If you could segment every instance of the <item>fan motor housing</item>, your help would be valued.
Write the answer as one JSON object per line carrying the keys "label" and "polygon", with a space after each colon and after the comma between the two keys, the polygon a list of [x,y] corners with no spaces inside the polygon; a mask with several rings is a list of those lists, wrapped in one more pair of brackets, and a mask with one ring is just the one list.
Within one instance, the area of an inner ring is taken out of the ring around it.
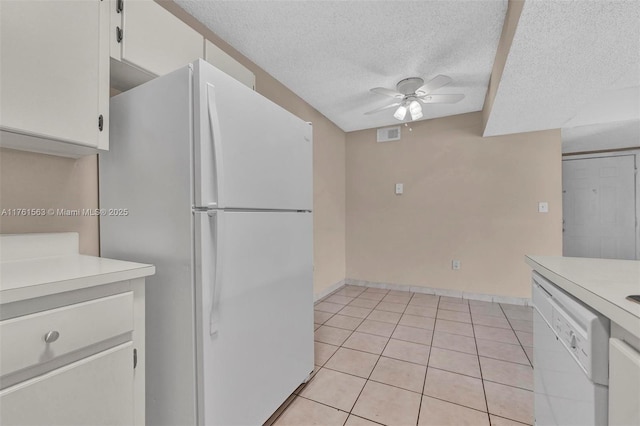
{"label": "fan motor housing", "polygon": [[405,95],[409,95],[414,94],[417,89],[421,87],[424,83],[424,79],[417,77],[407,78],[402,80],[397,83],[396,88],[397,91]]}

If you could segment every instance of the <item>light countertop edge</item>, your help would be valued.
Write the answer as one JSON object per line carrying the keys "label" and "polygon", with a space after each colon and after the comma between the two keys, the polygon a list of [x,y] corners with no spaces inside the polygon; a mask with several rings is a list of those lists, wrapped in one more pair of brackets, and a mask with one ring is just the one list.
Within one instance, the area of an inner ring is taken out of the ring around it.
{"label": "light countertop edge", "polygon": [[[624,299],[615,288],[607,288],[605,284],[589,282],[582,282],[571,271],[572,263],[577,265],[580,261],[562,259],[577,259],[573,258],[534,256],[527,255],[524,260],[535,271],[555,284],[566,292],[580,300],[586,305],[599,312],[635,336],[640,338],[640,315],[636,314],[640,311],[640,305],[635,307],[635,303]],[[591,268],[598,268],[598,264],[601,259],[584,259],[589,262]],[[624,293],[631,294],[628,283],[624,287]],[[633,286],[636,291],[640,291],[640,280],[637,287]],[[559,268],[564,263],[570,267]],[[632,275],[631,279],[635,279]]]}
{"label": "light countertop edge", "polygon": [[155,274],[155,266],[151,265],[82,255],[32,259],[13,262],[4,262],[0,264],[2,283],[0,289],[0,304],[4,304],[64,292],[146,277]]}

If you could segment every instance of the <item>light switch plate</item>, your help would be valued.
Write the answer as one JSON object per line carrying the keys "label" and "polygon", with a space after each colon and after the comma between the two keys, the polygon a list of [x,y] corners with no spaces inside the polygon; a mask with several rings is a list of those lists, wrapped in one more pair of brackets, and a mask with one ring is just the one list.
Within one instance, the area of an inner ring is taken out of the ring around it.
{"label": "light switch plate", "polygon": [[548,206],[548,202],[539,202],[538,207],[538,212],[541,213],[548,213],[549,209]]}
{"label": "light switch plate", "polygon": [[396,183],[395,188],[395,193],[396,195],[400,195],[403,194],[403,183]]}

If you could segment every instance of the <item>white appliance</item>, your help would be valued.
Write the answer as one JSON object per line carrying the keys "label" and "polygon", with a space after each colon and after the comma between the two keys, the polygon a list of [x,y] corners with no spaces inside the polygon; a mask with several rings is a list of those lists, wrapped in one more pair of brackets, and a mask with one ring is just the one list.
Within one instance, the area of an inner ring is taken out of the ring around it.
{"label": "white appliance", "polygon": [[609,320],[586,306],[534,271],[532,286],[532,293],[534,308],[534,369],[535,425],[540,426],[555,425],[570,426],[606,425],[608,409],[608,343],[610,328]]}
{"label": "white appliance", "polygon": [[309,375],[313,368],[312,217],[312,126],[201,60],[112,98],[110,152],[100,154],[100,205],[104,210],[100,225],[101,255],[155,264],[157,272],[146,285],[146,411],[148,424],[261,425]]}

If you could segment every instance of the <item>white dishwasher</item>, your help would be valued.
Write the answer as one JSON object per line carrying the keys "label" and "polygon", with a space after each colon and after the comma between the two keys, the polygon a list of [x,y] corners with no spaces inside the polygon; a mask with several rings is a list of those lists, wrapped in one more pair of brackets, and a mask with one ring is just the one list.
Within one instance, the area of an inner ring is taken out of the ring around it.
{"label": "white dishwasher", "polygon": [[532,293],[534,308],[534,365],[535,425],[540,426],[555,425],[569,426],[607,425],[608,401],[608,342],[610,331],[609,320],[568,294],[540,275],[533,272]]}

